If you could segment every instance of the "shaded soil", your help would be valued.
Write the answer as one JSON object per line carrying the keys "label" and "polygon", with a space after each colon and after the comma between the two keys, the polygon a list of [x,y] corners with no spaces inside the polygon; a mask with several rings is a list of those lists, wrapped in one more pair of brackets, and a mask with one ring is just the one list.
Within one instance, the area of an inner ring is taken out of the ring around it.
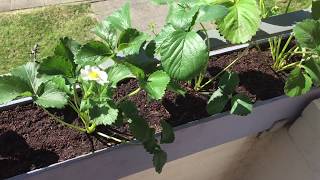
{"label": "shaded soil", "polygon": [[[101,142],[94,138],[90,138],[85,134],[72,130],[57,123],[52,119],[41,109],[34,105],[30,104],[25,106],[12,108],[14,109],[1,112],[0,117],[0,179],[43,167],[47,166],[51,164],[78,156],[89,152],[94,149],[100,149],[109,145]],[[110,141],[109,146],[114,145]]]}
{"label": "shaded soil", "polygon": [[[96,150],[114,145],[114,142],[106,141],[80,133],[56,123],[41,109],[33,105],[27,105],[0,112],[0,179],[13,176],[19,174],[35,169],[47,166],[51,164],[78,156]],[[172,92],[167,92],[162,102],[150,101],[145,92],[142,91],[129,99],[138,106],[141,115],[158,131],[160,130],[160,120],[166,120],[175,126],[182,124],[208,116],[205,108],[208,97],[202,93],[196,92],[187,84],[182,84],[188,91],[185,97],[177,95]],[[285,75],[280,75],[271,70],[272,60],[269,50],[261,51],[253,48],[230,69],[238,73],[241,81],[236,91],[248,95],[254,101],[268,99],[282,95],[285,81]],[[238,56],[239,52],[222,55],[211,59],[206,77],[212,77],[220,71]],[[131,80],[121,83],[113,99],[118,99],[124,96],[138,87],[136,80]],[[216,81],[205,88],[206,91],[212,91],[216,89]],[[117,130],[123,133],[129,133],[127,126],[117,127]],[[75,116],[66,111],[59,114],[62,115],[68,115],[67,119],[72,120]],[[76,119],[74,123],[78,123]]]}
{"label": "shaded soil", "polygon": [[[283,90],[285,83],[285,74],[279,74],[275,72],[272,68],[273,62],[272,57],[269,51],[260,51],[256,49],[251,49],[248,54],[243,56],[244,57],[238,60],[230,70],[239,74],[240,80],[240,86],[235,90],[239,93],[245,94],[251,98],[254,102],[258,100],[266,100],[275,97],[280,96],[284,94]],[[211,60],[209,64],[208,71],[209,76],[213,76],[217,74],[235,59],[243,53],[241,52],[236,52],[231,54],[219,57],[215,57]]]}

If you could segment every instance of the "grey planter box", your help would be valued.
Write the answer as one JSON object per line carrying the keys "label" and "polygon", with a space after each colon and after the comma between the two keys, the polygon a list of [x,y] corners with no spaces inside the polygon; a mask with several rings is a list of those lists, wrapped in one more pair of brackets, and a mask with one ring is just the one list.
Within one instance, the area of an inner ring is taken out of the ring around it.
{"label": "grey planter box", "polygon": [[[276,122],[282,120],[292,120],[299,116],[308,103],[317,98],[320,98],[320,89],[314,89],[303,96],[292,98],[283,96],[256,103],[252,114],[244,117],[231,115],[227,113],[223,113],[186,124],[175,128],[176,139],[174,143],[169,145],[163,146],[168,153],[168,161],[172,161],[197,152],[234,140],[259,133],[268,129]],[[92,153],[59,163],[54,164],[48,167],[37,170],[11,178],[13,180],[48,180],[65,179],[69,180],[106,179],[110,180],[117,179],[145,170],[152,167],[152,157],[146,153],[142,146],[133,143],[131,144],[121,145]],[[309,13],[302,11],[295,13],[274,17],[262,23],[262,28],[266,33],[261,36],[259,34],[255,40],[264,39],[268,36],[272,36],[275,34],[284,34],[291,30],[294,23],[308,17]],[[212,55],[244,48],[249,44],[234,46],[230,46],[225,43],[221,43],[218,49],[211,51]],[[12,102],[8,105],[0,106],[1,109],[18,104],[30,102],[31,98]],[[281,26],[281,20],[286,19],[284,26]],[[212,37],[219,39],[218,35]],[[220,38],[219,42],[224,42]]]}

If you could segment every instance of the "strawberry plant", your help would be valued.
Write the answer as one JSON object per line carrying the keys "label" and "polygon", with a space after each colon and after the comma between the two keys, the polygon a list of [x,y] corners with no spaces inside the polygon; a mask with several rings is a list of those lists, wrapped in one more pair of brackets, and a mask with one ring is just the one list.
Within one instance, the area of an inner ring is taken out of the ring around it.
{"label": "strawberry plant", "polygon": [[[5,103],[19,97],[32,96],[34,103],[41,107],[55,120],[73,129],[89,134],[95,134],[121,143],[127,141],[116,137],[122,136],[115,131],[116,136],[107,135],[96,130],[96,126],[104,126],[109,127],[120,122],[129,124],[129,128],[135,138],[141,142],[147,151],[153,155],[154,166],[159,173],[166,161],[166,153],[161,149],[160,144],[174,142],[174,137],[173,130],[166,121],[161,122],[162,128],[162,135],[159,142],[155,136],[155,129],[149,127],[148,123],[139,115],[136,106],[127,99],[137,93],[142,89],[147,92],[149,97],[156,100],[161,99],[170,81],[170,77],[162,70],[155,67],[150,70],[143,69],[139,66],[139,62],[130,63],[132,58],[135,60],[134,54],[138,53],[143,45],[149,37],[147,34],[138,31],[131,26],[129,3],[121,8],[96,27],[94,31],[102,41],[92,41],[85,44],[81,45],[69,38],[63,38],[55,49],[54,55],[41,60],[40,64],[33,60],[25,65],[16,68],[6,75],[0,76],[0,103]],[[123,98],[117,101],[113,100],[113,94],[118,82],[127,78],[135,78],[139,81],[140,87]],[[81,126],[68,123],[61,118],[52,113],[51,108],[61,109],[67,106],[71,107],[78,115],[82,123]],[[148,67],[155,62],[153,61],[149,61],[142,63]],[[122,53],[122,57],[117,56]]]}
{"label": "strawberry plant", "polygon": [[290,42],[292,41],[293,35],[292,33],[289,38],[288,38],[283,46],[282,45],[283,37],[281,36],[277,36],[273,38],[269,38],[269,44],[272,57],[272,58],[274,62],[272,68],[277,72],[286,70],[286,69],[291,67],[291,64],[289,63],[288,62],[294,54],[295,51],[296,53],[299,49],[299,47],[294,46],[290,48],[289,47]]}
{"label": "strawberry plant", "polygon": [[[157,49],[156,50],[160,57],[161,64],[163,68],[168,74],[172,78],[176,80],[190,80],[194,79],[195,83],[194,90],[202,90],[205,73],[209,58],[209,52],[211,48],[210,39],[204,23],[215,22],[220,33],[224,38],[232,43],[243,43],[249,41],[256,32],[260,24],[260,12],[256,0],[225,0],[221,1],[193,0],[167,1],[161,0],[152,0],[155,2],[161,4],[167,3],[170,7],[169,13],[167,17],[167,23],[155,39]],[[201,35],[201,32],[205,34],[204,39]],[[196,27],[201,26],[200,32]]]}
{"label": "strawberry plant", "polygon": [[300,61],[290,64],[287,66],[293,69],[291,72],[285,85],[285,93],[289,96],[298,96],[307,93],[312,87],[312,85],[319,86],[320,84],[320,38],[319,34],[320,30],[320,22],[318,14],[319,10],[319,1],[313,1],[312,13],[313,19],[308,19],[296,24],[293,31],[298,44],[301,50],[302,51],[293,53],[299,53],[302,57]]}
{"label": "strawberry plant", "polygon": [[232,114],[244,116],[252,112],[252,103],[250,99],[244,95],[240,94],[235,94],[235,89],[238,85],[240,80],[239,79],[238,75],[235,73],[230,72],[226,72],[221,76],[218,89],[213,93],[208,102],[207,109],[208,113],[212,115],[218,113],[222,112],[227,104],[227,103],[231,101],[231,111],[230,111]]}
{"label": "strawberry plant", "polygon": [[302,59],[298,62],[292,64],[293,69],[290,74],[286,83],[285,88],[285,93],[289,96],[298,96],[304,94],[310,90],[313,84],[317,86],[320,84],[320,57],[319,59],[320,51],[320,40],[318,34],[320,30],[320,20],[306,20],[297,24],[294,29],[294,33],[298,43],[301,48],[301,52],[296,52],[302,54]]}
{"label": "strawberry plant", "polygon": [[[196,0],[183,0],[177,1],[154,0],[158,4],[167,3],[170,7],[166,24],[155,37],[140,31],[131,26],[130,7],[128,3],[101,22],[93,31],[98,36],[99,40],[94,40],[82,45],[69,38],[62,38],[54,51],[54,55],[38,60],[36,54],[31,61],[24,65],[11,70],[9,74],[0,76],[0,104],[5,103],[20,97],[31,96],[34,103],[41,107],[55,120],[69,127],[87,134],[94,134],[120,143],[126,142],[126,138],[116,138],[122,136],[116,131],[111,126],[126,123],[134,137],[141,143],[147,152],[153,155],[153,161],[156,171],[160,173],[167,159],[167,153],[161,148],[161,144],[174,142],[174,135],[173,128],[165,121],[161,122],[162,130],[160,140],[156,138],[155,129],[150,127],[146,121],[140,116],[137,108],[128,98],[142,91],[146,92],[150,100],[161,100],[167,90],[184,95],[186,90],[179,86],[179,81],[189,81],[194,80],[194,89],[199,90],[219,76],[203,83],[206,68],[209,60],[210,40],[206,29],[203,23],[214,21],[223,37],[232,43],[241,43],[249,41],[256,32],[260,22],[260,13],[255,0],[224,0],[220,1]],[[208,103],[208,112],[212,114],[221,112],[230,100],[232,105],[231,113],[239,115],[246,115],[251,111],[252,107],[250,100],[242,95],[233,93],[239,82],[239,77],[235,74],[227,71],[238,58],[218,74],[222,75],[218,90],[214,92]],[[113,100],[113,94],[119,82],[129,78],[137,80],[139,87],[118,100]],[[52,113],[53,108],[59,109],[67,107],[71,107],[78,115],[81,125],[75,125],[68,122]],[[114,135],[109,135],[97,130],[99,126],[106,126]],[[199,25],[201,27],[200,31],[195,28]]]}

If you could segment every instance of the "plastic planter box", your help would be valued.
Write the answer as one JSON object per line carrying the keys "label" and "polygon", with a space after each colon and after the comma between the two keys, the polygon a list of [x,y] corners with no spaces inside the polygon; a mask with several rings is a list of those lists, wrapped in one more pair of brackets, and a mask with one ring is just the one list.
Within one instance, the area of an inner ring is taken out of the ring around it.
{"label": "plastic planter box", "polygon": [[[163,146],[168,153],[168,161],[172,161],[194,153],[208,149],[233,140],[259,133],[268,129],[277,121],[294,119],[299,116],[308,103],[315,99],[320,97],[320,89],[314,89],[303,96],[292,98],[282,96],[271,99],[265,101],[257,102],[254,106],[253,112],[249,115],[244,117],[231,115],[227,113],[223,113],[189,123],[175,128],[176,139],[174,143],[169,145]],[[152,157],[146,153],[142,146],[132,143],[102,150],[62,162],[54,164],[48,167],[33,171],[10,178],[13,180],[47,180],[66,179],[70,180],[95,179],[118,179],[147,169],[152,167]],[[272,36],[276,34],[287,34],[291,30],[294,23],[302,20],[309,16],[310,13],[303,11],[293,13],[274,17],[270,19],[266,20],[262,23],[262,31],[254,38],[259,42],[264,41],[268,36]],[[218,42],[219,48],[214,50],[209,54],[214,55],[226,52],[237,50],[248,46],[248,44],[234,46],[230,46],[212,32],[211,34],[214,42]],[[0,110],[8,108],[17,105],[31,102],[30,98],[20,100],[11,102],[10,104],[0,106]]]}

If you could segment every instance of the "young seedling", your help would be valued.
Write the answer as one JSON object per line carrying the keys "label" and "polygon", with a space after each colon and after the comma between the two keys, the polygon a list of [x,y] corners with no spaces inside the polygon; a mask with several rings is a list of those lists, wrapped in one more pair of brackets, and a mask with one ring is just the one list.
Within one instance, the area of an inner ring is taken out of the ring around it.
{"label": "young seedling", "polygon": [[244,116],[244,115],[248,115],[252,110],[252,104],[251,100],[247,96],[240,94],[236,94],[235,91],[236,88],[239,84],[239,78],[237,74],[232,72],[227,71],[222,75],[220,79],[218,88],[211,96],[208,102],[207,107],[207,112],[211,115],[213,115],[222,112],[225,108],[225,107],[231,100],[231,109],[230,113],[232,114]]}
{"label": "young seedling", "polygon": [[280,14],[279,9],[281,9],[277,6],[276,5],[274,1],[274,6],[270,8],[271,7],[266,7],[266,1],[264,0],[259,0],[259,6],[261,13],[261,18],[265,19],[266,18]]}
{"label": "young seedling", "polygon": [[302,48],[302,52],[295,52],[301,54],[302,58],[300,61],[292,65],[293,70],[291,72],[287,80],[285,87],[285,93],[289,96],[297,96],[302,95],[310,91],[313,83],[316,87],[320,85],[320,38],[318,33],[320,32],[320,20],[313,20],[309,19],[299,23],[294,27],[294,32],[296,40],[297,38],[298,45]]}
{"label": "young seedling", "polygon": [[287,40],[284,45],[282,44],[283,40],[283,37],[281,36],[277,36],[273,38],[269,38],[270,51],[271,51],[272,58],[274,62],[272,68],[277,72],[283,71],[291,67],[293,65],[289,63],[289,61],[291,58],[299,49],[296,45],[292,47],[289,49],[290,42],[292,41],[293,35],[292,33]]}
{"label": "young seedling", "polygon": [[289,75],[284,88],[284,92],[290,97],[299,96],[304,94],[308,92],[312,87],[312,85],[316,86],[320,86],[320,38],[319,34],[320,30],[320,23],[319,18],[320,6],[319,1],[312,1],[312,19],[308,19],[296,24],[293,30],[294,36],[297,41],[298,47],[302,50],[298,51],[294,50],[293,53],[301,55],[302,57],[300,61],[286,65],[280,69],[282,70],[287,69],[293,69]]}

